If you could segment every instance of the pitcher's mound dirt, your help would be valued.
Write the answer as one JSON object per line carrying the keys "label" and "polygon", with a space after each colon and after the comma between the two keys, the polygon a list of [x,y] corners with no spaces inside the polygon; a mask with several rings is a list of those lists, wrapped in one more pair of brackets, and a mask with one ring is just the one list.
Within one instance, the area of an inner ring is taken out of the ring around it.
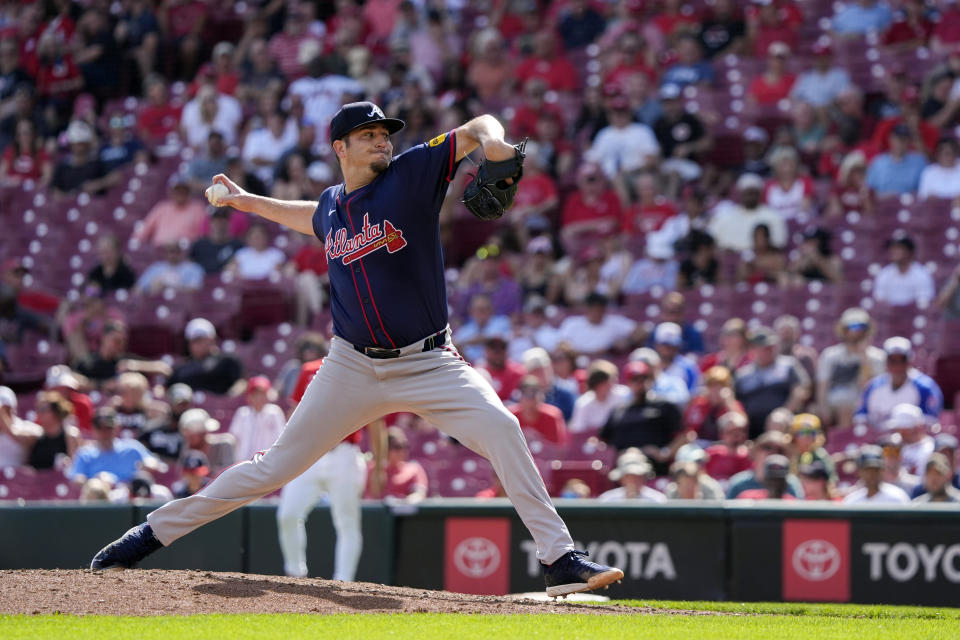
{"label": "pitcher's mound dirt", "polygon": [[444,612],[487,614],[559,613],[624,614],[649,613],[653,610],[615,605],[592,605],[561,601],[556,603],[506,597],[477,596],[364,583],[347,583],[308,578],[193,571],[134,570],[111,572],[95,572],[87,570],[1,570],[0,575],[0,614],[21,614],[182,615],[204,613],[383,613]]}

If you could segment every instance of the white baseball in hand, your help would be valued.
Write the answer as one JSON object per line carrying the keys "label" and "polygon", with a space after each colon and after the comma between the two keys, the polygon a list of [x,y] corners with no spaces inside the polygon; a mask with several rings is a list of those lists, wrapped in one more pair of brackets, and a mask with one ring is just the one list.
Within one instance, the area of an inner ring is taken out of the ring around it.
{"label": "white baseball in hand", "polygon": [[221,206],[221,200],[230,194],[229,188],[220,183],[215,183],[206,189],[205,195],[210,204],[214,206]]}

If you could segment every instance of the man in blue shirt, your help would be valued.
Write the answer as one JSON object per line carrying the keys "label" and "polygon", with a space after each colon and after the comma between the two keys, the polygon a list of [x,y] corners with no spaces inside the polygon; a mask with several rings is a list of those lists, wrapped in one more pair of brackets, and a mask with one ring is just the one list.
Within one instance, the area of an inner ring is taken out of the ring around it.
{"label": "man in blue shirt", "polygon": [[96,411],[93,420],[95,443],[80,448],[75,454],[72,468],[69,473],[72,480],[80,484],[102,472],[107,472],[116,477],[119,482],[129,482],[140,468],[157,469],[160,463],[140,442],[129,438],[116,438],[116,413],[112,407],[101,407]]}
{"label": "man in blue shirt", "polygon": [[840,12],[833,18],[832,29],[835,34],[843,36],[859,36],[871,31],[880,32],[885,31],[893,21],[893,15],[889,6],[876,0],[859,0],[858,2],[846,4]]}
{"label": "man in blue shirt", "polygon": [[324,191],[318,202],[282,201],[248,193],[221,174],[213,179],[230,190],[220,204],[260,215],[307,235],[312,233],[324,241],[328,264],[334,333],[329,352],[280,436],[269,449],[231,467],[195,495],[166,504],[94,557],[91,568],[126,567],[199,527],[285,485],[355,430],[391,412],[410,411],[422,416],[467,447],[487,457],[536,544],[538,557],[545,567],[546,594],[556,596],[603,587],[623,578],[623,571],[584,560],[552,504],[516,419],[504,406],[488,380],[461,357],[451,341],[439,220],[440,210],[461,158],[481,146],[489,162],[515,159],[518,150],[503,140],[503,125],[487,114],[394,157],[390,136],[405,126],[402,121],[385,117],[379,107],[366,101],[344,105],[330,121],[330,140],[345,181]]}
{"label": "man in blue shirt", "polygon": [[867,171],[866,182],[878,195],[912,193],[916,192],[919,186],[920,176],[927,163],[925,156],[921,153],[908,150],[912,132],[906,124],[900,123],[893,128],[889,137],[889,151],[878,155],[871,161]]}

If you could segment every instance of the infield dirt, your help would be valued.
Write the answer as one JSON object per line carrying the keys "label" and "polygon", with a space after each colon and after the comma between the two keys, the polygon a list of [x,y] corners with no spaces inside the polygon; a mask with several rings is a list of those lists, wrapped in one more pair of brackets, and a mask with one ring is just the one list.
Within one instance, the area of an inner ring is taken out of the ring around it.
{"label": "infield dirt", "polygon": [[[571,602],[548,602],[512,597],[478,596],[365,583],[346,583],[319,579],[200,571],[138,570],[99,572],[87,570],[1,570],[0,575],[0,614],[51,614],[152,616],[212,613],[459,613],[492,614],[581,613],[601,615],[631,615],[654,612],[654,610],[613,604],[600,606]],[[711,615],[707,612],[656,609],[656,613]]]}

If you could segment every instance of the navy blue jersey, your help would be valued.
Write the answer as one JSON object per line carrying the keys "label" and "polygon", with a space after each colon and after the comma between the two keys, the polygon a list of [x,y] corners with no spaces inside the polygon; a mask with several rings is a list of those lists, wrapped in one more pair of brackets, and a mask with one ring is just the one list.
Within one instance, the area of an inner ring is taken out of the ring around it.
{"label": "navy blue jersey", "polygon": [[324,243],[328,263],[334,333],[355,345],[397,348],[416,342],[440,331],[447,325],[448,317],[443,258],[439,227],[439,214],[443,200],[458,163],[454,161],[455,133],[451,132],[414,147],[394,158],[388,168],[367,185],[346,194],[342,183],[323,191],[313,218],[314,232]]}

